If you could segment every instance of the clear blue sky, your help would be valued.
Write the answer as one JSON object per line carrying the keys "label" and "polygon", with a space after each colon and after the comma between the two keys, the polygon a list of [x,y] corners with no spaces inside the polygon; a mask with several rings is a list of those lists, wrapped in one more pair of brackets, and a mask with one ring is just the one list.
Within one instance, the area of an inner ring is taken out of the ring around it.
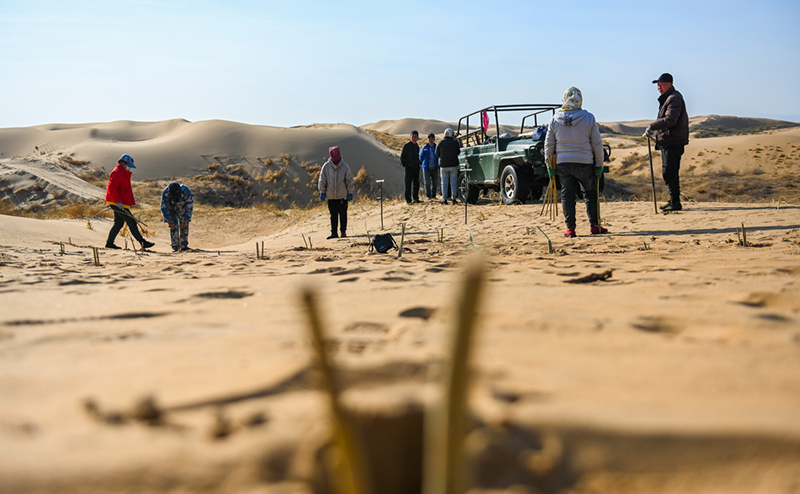
{"label": "clear blue sky", "polygon": [[1,0],[0,9],[0,128],[51,123],[83,123],[122,120],[155,121],[180,117],[191,121],[218,119],[277,126],[340,122],[361,125],[379,120],[412,117],[456,121],[461,115],[492,104],[559,102],[564,89],[574,84],[584,92],[584,106],[601,121],[651,119],[657,111],[657,92],[651,81],[664,71],[671,72],[692,116],[710,114],[772,117],[800,122],[800,3],[796,0],[730,1],[600,1],[544,2],[529,0],[492,2],[465,0],[449,2],[405,0],[279,1],[173,1]]}

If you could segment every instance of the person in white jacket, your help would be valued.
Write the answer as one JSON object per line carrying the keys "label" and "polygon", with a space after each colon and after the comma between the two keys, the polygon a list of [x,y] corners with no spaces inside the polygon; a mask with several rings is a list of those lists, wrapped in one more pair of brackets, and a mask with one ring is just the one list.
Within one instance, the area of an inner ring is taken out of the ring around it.
{"label": "person in white jacket", "polygon": [[318,181],[318,189],[320,193],[320,199],[327,202],[330,214],[331,228],[331,234],[327,239],[339,238],[337,228],[341,227],[341,237],[346,238],[348,202],[354,199],[355,183],[349,165],[342,158],[339,146],[329,147],[330,158],[323,164]]}
{"label": "person in white jacket", "polygon": [[[550,121],[545,139],[545,157],[547,163],[554,154],[557,160],[556,172],[561,183],[561,201],[567,229],[564,235],[568,237],[576,237],[576,195],[579,187],[583,188],[591,234],[608,233],[607,229],[599,226],[597,182],[603,171],[603,143],[599,128],[594,116],[582,108],[582,94],[578,88],[572,86],[564,93],[562,106]],[[548,174],[555,173],[548,167]]]}

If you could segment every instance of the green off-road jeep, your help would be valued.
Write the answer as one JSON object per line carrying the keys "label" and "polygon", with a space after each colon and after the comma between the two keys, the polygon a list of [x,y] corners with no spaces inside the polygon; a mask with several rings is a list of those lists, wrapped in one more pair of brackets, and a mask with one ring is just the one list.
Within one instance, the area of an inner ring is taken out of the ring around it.
{"label": "green off-road jeep", "polygon": [[[473,204],[477,202],[481,192],[498,191],[504,204],[539,200],[549,181],[544,160],[544,141],[549,121],[561,104],[519,104],[490,106],[467,115],[459,120],[456,136],[462,148],[459,157],[459,186],[461,199]],[[501,117],[521,118],[521,124],[517,127],[501,124]],[[604,161],[610,161],[610,146],[604,145]],[[601,176],[601,191],[604,181]]]}

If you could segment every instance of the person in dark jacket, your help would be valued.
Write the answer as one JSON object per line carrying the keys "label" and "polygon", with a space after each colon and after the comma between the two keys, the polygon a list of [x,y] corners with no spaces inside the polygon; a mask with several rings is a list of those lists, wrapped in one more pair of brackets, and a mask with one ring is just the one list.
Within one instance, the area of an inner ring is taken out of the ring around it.
{"label": "person in dark jacket", "polygon": [[124,153],[119,159],[116,167],[110,172],[105,198],[114,213],[114,224],[109,232],[105,248],[120,249],[115,244],[116,237],[123,225],[127,225],[133,237],[140,242],[143,250],[152,247],[156,244],[145,239],[140,232],[136,221],[129,209],[136,204],[131,184],[132,169],[136,168],[133,157]]}
{"label": "person in dark jacket", "polygon": [[419,145],[417,143],[419,135],[417,130],[413,130],[410,135],[410,141],[403,146],[401,153],[401,164],[405,170],[405,199],[408,204],[415,203],[419,203],[420,173],[420,166],[421,166]]}
{"label": "person in dark jacket", "polygon": [[193,195],[189,188],[185,185],[175,182],[171,182],[163,191],[161,197],[161,209],[163,221],[169,224],[171,243],[173,253],[189,249],[188,244],[189,224],[192,219],[193,211]]}
{"label": "person in dark jacket", "polygon": [[657,119],[648,126],[644,135],[652,137],[655,130],[655,148],[661,151],[662,157],[662,176],[669,190],[670,198],[669,202],[660,208],[665,211],[681,211],[682,207],[680,195],[680,182],[679,177],[680,163],[685,147],[689,141],[689,123],[685,102],[681,93],[676,90],[673,85],[673,76],[666,72],[652,82],[656,84],[660,95],[658,99],[660,105]]}
{"label": "person in dark jacket", "polygon": [[445,130],[445,138],[437,145],[435,153],[439,158],[439,163],[441,178],[443,200],[441,204],[447,204],[448,199],[452,199],[452,203],[456,205],[458,175],[459,171],[459,163],[458,158],[461,148],[459,142],[454,137],[453,129],[449,128]]}

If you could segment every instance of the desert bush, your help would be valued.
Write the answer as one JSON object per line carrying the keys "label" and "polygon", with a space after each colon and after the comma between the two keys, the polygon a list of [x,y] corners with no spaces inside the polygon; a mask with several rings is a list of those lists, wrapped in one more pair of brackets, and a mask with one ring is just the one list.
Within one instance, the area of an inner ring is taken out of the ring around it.
{"label": "desert bush", "polygon": [[281,153],[281,159],[284,165],[285,166],[291,165],[290,164],[292,158],[290,154],[287,154]]}
{"label": "desert bush", "polygon": [[641,161],[641,157],[638,152],[634,152],[622,158],[621,158],[620,162],[623,167],[626,167],[634,165]]}
{"label": "desert bush", "polygon": [[267,172],[264,177],[264,181],[268,183],[275,183],[283,177],[286,171],[286,167],[285,166],[276,170]]}
{"label": "desert bush", "polygon": [[89,217],[97,212],[97,207],[85,202],[76,202],[62,207],[62,212],[64,217],[76,219],[83,219]]}
{"label": "desert bush", "polygon": [[2,198],[0,201],[0,214],[5,215],[17,215],[17,208],[16,204],[12,201],[6,198]]}
{"label": "desert bush", "polygon": [[369,175],[367,171],[365,166],[362,166],[354,177],[354,181],[356,185],[362,185],[368,182],[369,178]]}
{"label": "desert bush", "polygon": [[79,166],[86,166],[91,162],[73,158],[73,154],[69,154],[71,155],[61,156],[58,160],[62,162],[70,165]]}
{"label": "desert bush", "polygon": [[300,165],[305,169],[309,176],[309,182],[307,185],[309,188],[316,189],[321,171],[321,165],[317,164],[310,165],[306,163]]}

